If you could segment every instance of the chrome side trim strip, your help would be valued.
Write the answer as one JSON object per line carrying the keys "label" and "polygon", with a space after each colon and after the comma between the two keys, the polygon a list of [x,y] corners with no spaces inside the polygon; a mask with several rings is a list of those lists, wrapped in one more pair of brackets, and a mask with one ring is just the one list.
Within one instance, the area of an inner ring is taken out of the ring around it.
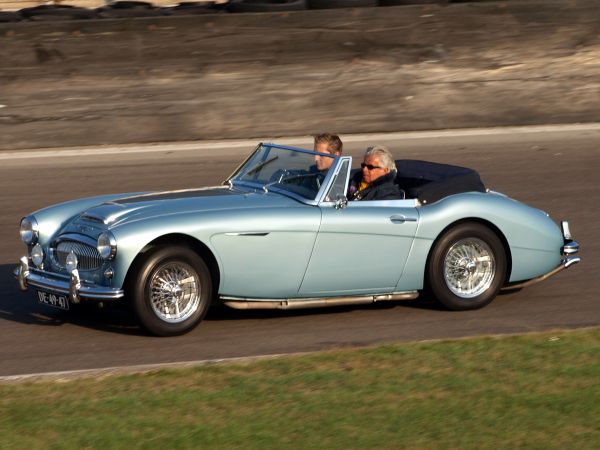
{"label": "chrome side trim strip", "polygon": [[522,288],[527,287],[545,280],[567,268],[571,266],[580,262],[582,258],[578,257],[568,256],[561,261],[561,264],[554,269],[547,273],[538,277],[520,283],[508,285],[501,288],[501,291],[508,291]]}
{"label": "chrome side trim strip", "polygon": [[367,304],[385,301],[410,300],[417,298],[419,294],[418,291],[408,291],[385,294],[380,294],[356,296],[335,297],[313,298],[305,298],[263,299],[222,296],[220,298],[226,306],[236,309],[300,309],[348,305]]}
{"label": "chrome side trim strip", "polygon": [[270,233],[268,232],[228,232],[224,234],[227,236],[257,236],[262,237],[266,236]]}

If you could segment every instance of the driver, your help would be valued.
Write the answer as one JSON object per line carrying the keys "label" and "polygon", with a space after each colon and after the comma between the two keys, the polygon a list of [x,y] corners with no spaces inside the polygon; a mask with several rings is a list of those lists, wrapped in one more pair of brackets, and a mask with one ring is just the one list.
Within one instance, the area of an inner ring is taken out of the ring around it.
{"label": "driver", "polygon": [[[329,169],[333,163],[334,158],[318,155],[314,155],[315,164],[308,168],[308,176],[301,177],[295,182],[317,193]],[[342,154],[343,144],[339,136],[334,134],[325,133],[314,135],[314,152],[329,154],[333,156],[339,156]]]}
{"label": "driver", "polygon": [[[327,133],[314,135],[314,152],[327,153],[337,156],[341,156],[343,148],[343,143],[338,135]],[[318,171],[324,173],[329,169],[333,162],[333,158],[324,157],[319,155],[315,155],[315,166]]]}
{"label": "driver", "polygon": [[[292,170],[278,171],[272,176],[272,180],[300,186],[304,188],[315,195],[317,194],[328,171],[333,164],[334,158],[315,154],[314,158],[315,164],[307,168],[307,170]],[[316,152],[338,156],[342,154],[343,143],[338,135],[327,133],[322,133],[313,136],[314,140],[314,151]]]}

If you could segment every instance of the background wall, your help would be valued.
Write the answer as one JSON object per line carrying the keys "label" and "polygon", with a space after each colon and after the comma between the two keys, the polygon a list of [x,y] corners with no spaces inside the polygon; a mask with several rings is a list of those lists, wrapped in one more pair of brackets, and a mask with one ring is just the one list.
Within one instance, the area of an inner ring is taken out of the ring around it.
{"label": "background wall", "polygon": [[[110,0],[0,0],[0,10],[11,11],[43,5],[50,4],[68,5],[89,8],[95,8],[103,6],[110,2]],[[177,4],[179,0],[152,0],[151,4]]]}
{"label": "background wall", "polygon": [[207,16],[0,24],[0,149],[43,147],[306,134],[329,130],[341,133],[590,121],[600,121],[600,8],[596,0],[542,0],[528,1],[301,11],[288,13],[220,14]]}

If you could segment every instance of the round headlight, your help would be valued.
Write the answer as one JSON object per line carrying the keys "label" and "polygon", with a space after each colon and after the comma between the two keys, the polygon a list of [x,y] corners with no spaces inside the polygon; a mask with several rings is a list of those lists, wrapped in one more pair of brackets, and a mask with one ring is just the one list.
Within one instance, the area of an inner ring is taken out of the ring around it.
{"label": "round headlight", "polygon": [[33,216],[29,216],[21,219],[20,229],[20,233],[22,241],[28,245],[32,244],[36,242],[39,234],[38,224],[36,220]]}
{"label": "round headlight", "polygon": [[97,244],[97,249],[103,259],[108,260],[113,259],[115,255],[117,250],[116,241],[114,237],[109,231],[101,233],[98,237]]}
{"label": "round headlight", "polygon": [[44,255],[43,250],[40,244],[38,243],[32,248],[31,255],[32,262],[40,269],[43,263]]}

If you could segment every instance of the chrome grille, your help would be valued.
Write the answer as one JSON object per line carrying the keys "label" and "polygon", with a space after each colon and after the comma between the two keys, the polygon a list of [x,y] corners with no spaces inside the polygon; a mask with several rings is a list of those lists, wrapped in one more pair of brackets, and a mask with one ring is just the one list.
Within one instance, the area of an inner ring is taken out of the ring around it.
{"label": "chrome grille", "polygon": [[60,241],[56,247],[56,259],[58,263],[62,268],[66,268],[66,259],[70,252],[72,252],[77,256],[78,262],[78,269],[83,270],[91,270],[96,269],[102,266],[103,260],[96,248],[86,244],[74,241]]}

